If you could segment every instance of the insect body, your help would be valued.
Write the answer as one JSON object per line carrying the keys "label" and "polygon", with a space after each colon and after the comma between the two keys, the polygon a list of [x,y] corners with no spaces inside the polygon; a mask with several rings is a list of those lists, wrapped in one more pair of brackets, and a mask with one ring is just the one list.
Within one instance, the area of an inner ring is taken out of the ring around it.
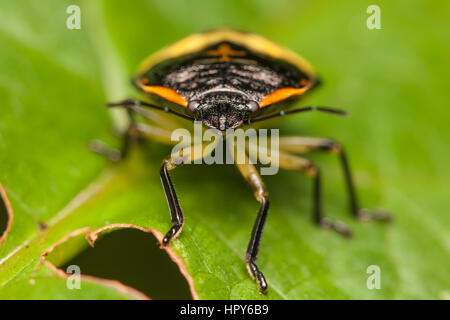
{"label": "insect body", "polygon": [[[292,55],[293,62],[282,60],[286,54],[282,49],[267,40],[255,35],[240,33],[228,30],[224,30],[205,34],[192,36],[167,49],[144,62],[138,75],[135,79],[136,86],[145,92],[157,95],[183,107],[185,112],[202,121],[206,126],[223,130],[236,128],[249,120],[265,108],[289,97],[298,96],[317,84],[317,80],[308,64],[300,58]],[[196,41],[198,46],[189,45]]]}
{"label": "insect body", "polygon": [[[290,106],[311,89],[317,86],[319,82],[311,66],[299,56],[257,35],[226,29],[192,35],[151,56],[142,63],[133,81],[134,85],[156,103],[152,103],[130,99],[108,105],[125,107],[132,114],[136,112],[148,117],[147,108],[161,110],[191,121],[198,120],[208,127],[224,131],[287,114],[315,110],[338,114],[344,114],[340,110],[324,107],[308,106],[290,110]],[[389,216],[383,213],[361,210],[358,204],[348,163],[342,147],[329,139],[302,137],[281,137],[279,144],[279,163],[281,168],[304,172],[313,179],[313,218],[315,223],[322,227],[334,230],[347,237],[352,234],[344,224],[330,220],[323,216],[321,208],[321,178],[320,171],[312,162],[296,154],[314,151],[325,151],[337,153],[341,160],[349,195],[350,211],[357,218],[365,220],[389,220]],[[268,285],[264,276],[255,263],[263,228],[269,208],[268,192],[254,166],[250,163],[241,164],[237,163],[238,169],[251,186],[260,207],[251,235],[246,254],[247,266],[251,277],[255,279],[260,292],[264,293]],[[163,162],[159,173],[170,211],[172,226],[163,239],[162,244],[166,245],[181,232],[184,221],[184,217],[168,172],[180,165],[170,154]],[[116,160],[124,156],[129,146],[130,139],[139,135],[161,140],[161,131],[156,127],[132,121],[125,137],[122,152],[118,153],[97,144],[94,149]]]}

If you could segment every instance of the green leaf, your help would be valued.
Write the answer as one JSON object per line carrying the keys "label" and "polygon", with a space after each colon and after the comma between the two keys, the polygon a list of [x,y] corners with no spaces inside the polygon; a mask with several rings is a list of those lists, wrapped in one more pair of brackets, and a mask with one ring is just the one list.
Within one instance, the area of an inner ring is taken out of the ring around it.
{"label": "green leaf", "polygon": [[[257,263],[269,282],[268,295],[259,295],[246,270],[244,253],[258,208],[250,189],[233,166],[187,165],[173,171],[173,178],[186,218],[182,235],[171,243],[173,257],[192,281],[195,294],[201,299],[417,299],[449,298],[450,280],[448,276],[450,220],[448,215],[449,143],[447,100],[450,45],[447,31],[448,3],[432,4],[403,1],[381,4],[382,30],[369,30],[366,26],[366,3],[355,0],[337,4],[326,2],[270,1],[149,1],[130,4],[122,1],[2,1],[0,13],[0,102],[0,181],[14,214],[12,225],[0,248],[0,299],[98,299],[145,298],[137,292],[124,290],[92,279],[82,279],[82,290],[68,290],[65,277],[57,269],[87,247],[86,232],[114,224],[131,224],[159,236],[170,228],[170,218],[158,174],[161,161],[171,150],[152,141],[136,147],[126,161],[113,165],[88,150],[89,140],[101,139],[118,146],[111,129],[121,118],[115,114],[111,116],[103,106],[105,102],[126,97],[129,93],[128,81],[138,63],[150,53],[188,34],[223,25],[232,26],[262,34],[300,53],[314,65],[324,80],[324,86],[304,102],[347,108],[352,116],[345,119],[316,114],[293,116],[280,123],[282,133],[332,137],[347,147],[363,205],[385,207],[394,213],[395,221],[390,225],[357,223],[347,213],[343,180],[337,161],[328,155],[310,155],[323,169],[326,216],[346,221],[354,231],[354,239],[348,240],[313,226],[310,215],[310,181],[303,174],[281,171],[275,176],[263,177],[270,193],[271,205]],[[68,30],[66,8],[73,3],[80,5],[82,21],[81,30]],[[368,290],[366,268],[375,264],[381,268],[381,290]],[[45,261],[40,255],[53,247]],[[66,238],[78,230],[77,236]]]}

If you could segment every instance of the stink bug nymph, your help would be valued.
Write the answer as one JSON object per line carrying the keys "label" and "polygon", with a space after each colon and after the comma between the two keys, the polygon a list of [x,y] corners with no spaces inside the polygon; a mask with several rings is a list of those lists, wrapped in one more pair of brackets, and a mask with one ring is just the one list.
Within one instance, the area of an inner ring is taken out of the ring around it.
{"label": "stink bug nymph", "polygon": [[[146,124],[133,120],[133,114],[137,113],[146,118],[151,118],[146,108],[159,110],[189,121],[200,120],[204,126],[224,131],[285,115],[315,110],[341,115],[346,112],[328,107],[308,106],[290,109],[301,97],[319,84],[318,78],[309,63],[299,56],[258,35],[227,29],[221,29],[205,33],[192,35],[152,55],[141,64],[132,82],[151,102],[129,99],[107,105],[111,107],[122,107],[128,110],[131,116],[131,122],[125,135],[122,151],[114,151],[99,143],[92,144],[94,150],[106,155],[113,160],[118,160],[126,156],[130,140],[139,136],[170,142],[170,137],[162,137],[168,130],[161,124]],[[313,179],[313,220],[318,226],[336,231],[349,238],[352,232],[341,222],[336,222],[324,217],[321,208],[321,177],[319,168],[308,160],[297,155],[313,151],[323,151],[338,154],[342,166],[349,198],[349,208],[354,217],[363,220],[389,220],[390,216],[382,212],[372,212],[360,209],[346,155],[341,145],[329,139],[291,136],[279,138],[279,167],[304,172]],[[255,279],[260,292],[264,293],[268,287],[264,276],[255,263],[263,228],[269,208],[268,191],[252,163],[236,164],[239,171],[251,186],[260,207],[246,252],[247,267],[251,277]],[[170,212],[172,225],[161,242],[163,246],[168,245],[171,240],[180,234],[184,221],[184,216],[168,172],[180,165],[170,155],[163,160],[160,176]]]}

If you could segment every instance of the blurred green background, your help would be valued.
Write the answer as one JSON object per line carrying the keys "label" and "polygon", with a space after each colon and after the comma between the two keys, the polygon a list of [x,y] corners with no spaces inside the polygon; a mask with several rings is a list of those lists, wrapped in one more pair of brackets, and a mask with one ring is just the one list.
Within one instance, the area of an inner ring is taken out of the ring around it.
{"label": "blurred green background", "polygon": [[[450,133],[448,121],[450,34],[448,26],[450,3],[446,1],[292,1],[288,0],[166,1],[14,1],[0,0],[0,183],[4,186],[15,213],[13,228],[0,248],[0,298],[100,298],[105,296],[57,290],[59,295],[48,289],[45,276],[32,287],[29,283],[41,252],[72,230],[86,226],[99,227],[113,222],[134,223],[164,232],[169,226],[169,217],[157,174],[160,161],[169,152],[168,148],[149,143],[127,163],[112,168],[112,179],[101,182],[102,189],[81,206],[67,209],[67,204],[111,166],[87,149],[88,142],[95,137],[119,145],[112,132],[114,118],[102,107],[105,102],[134,94],[128,82],[139,62],[149,54],[189,34],[221,26],[234,27],[260,34],[300,54],[314,65],[324,85],[304,102],[345,108],[352,116],[346,119],[311,113],[283,119],[280,133],[330,137],[342,143],[348,150],[363,205],[389,209],[396,219],[392,225],[355,223],[347,215],[342,176],[336,158],[325,155],[310,156],[323,168],[326,215],[347,221],[355,232],[354,240],[348,241],[313,226],[310,217],[310,181],[300,173],[282,172],[264,179],[271,196],[271,207],[258,261],[270,283],[269,299],[332,298],[369,299],[446,299],[450,298],[449,256],[450,250],[449,185]],[[191,273],[200,298],[260,298],[246,272],[243,257],[257,208],[250,191],[233,166],[197,166],[177,170],[173,176],[186,217],[186,225],[182,235],[173,245]],[[82,245],[65,256],[60,265],[76,263],[100,276],[113,277],[139,289],[154,298],[185,298],[190,296],[185,282],[163,251],[158,252],[152,236],[121,231],[104,237],[94,250]],[[382,271],[382,290],[368,290],[366,286],[366,267],[379,264]],[[67,8],[72,3],[81,7],[81,30],[66,29]],[[377,4],[381,10],[381,30],[369,30],[366,25],[368,5]],[[138,255],[144,256],[142,262],[156,277],[138,284],[129,274],[143,276],[141,271],[123,267],[138,264]],[[111,252],[135,251],[134,255],[110,261]],[[5,226],[6,212],[0,212],[0,227]],[[104,273],[98,272],[100,261],[107,262]],[[39,231],[38,223],[48,224],[48,230]],[[160,279],[177,278],[163,286]]]}

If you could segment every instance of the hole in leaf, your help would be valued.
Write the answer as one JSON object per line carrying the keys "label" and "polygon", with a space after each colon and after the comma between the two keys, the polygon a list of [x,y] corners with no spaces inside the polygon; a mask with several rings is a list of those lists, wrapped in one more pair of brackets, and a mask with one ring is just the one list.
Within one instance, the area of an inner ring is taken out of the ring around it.
{"label": "hole in leaf", "polygon": [[97,240],[94,248],[90,247],[83,251],[61,267],[65,271],[69,265],[79,265],[82,274],[109,279],[117,280],[126,285],[141,291],[152,299],[192,299],[188,285],[177,266],[164,251],[160,249],[155,238],[152,234],[133,229],[121,229],[106,234]]}
{"label": "hole in leaf", "polygon": [[2,197],[0,195],[0,236],[1,238],[7,228],[9,217],[7,210],[6,205]]}

